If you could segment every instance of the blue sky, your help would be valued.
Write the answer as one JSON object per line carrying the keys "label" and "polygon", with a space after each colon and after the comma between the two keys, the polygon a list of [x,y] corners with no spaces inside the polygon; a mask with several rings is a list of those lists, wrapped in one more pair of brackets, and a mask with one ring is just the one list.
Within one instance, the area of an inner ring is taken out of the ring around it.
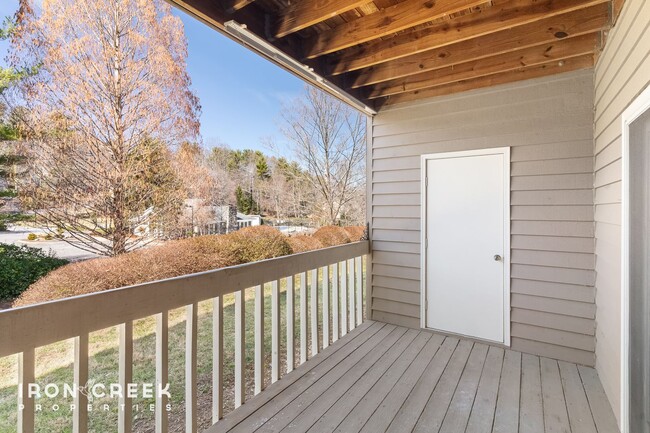
{"label": "blue sky", "polygon": [[[234,42],[195,19],[175,9],[174,13],[182,18],[184,24],[189,46],[188,69],[193,82],[193,87],[200,98],[202,107],[201,130],[205,146],[209,147],[217,143],[223,143],[235,149],[254,148],[270,153],[269,149],[262,143],[265,138],[271,138],[277,145],[281,153],[288,156],[285,142],[279,130],[279,111],[282,103],[299,96],[304,86],[303,82],[299,79]],[[18,5],[18,0],[1,0],[0,5],[0,18],[13,15]],[[3,62],[9,45],[3,40],[0,44],[0,54]]]}

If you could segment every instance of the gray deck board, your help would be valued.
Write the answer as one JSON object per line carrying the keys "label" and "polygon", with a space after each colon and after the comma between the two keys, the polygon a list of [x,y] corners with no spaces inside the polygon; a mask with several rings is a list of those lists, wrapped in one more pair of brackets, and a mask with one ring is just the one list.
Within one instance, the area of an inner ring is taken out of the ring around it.
{"label": "gray deck board", "polygon": [[460,378],[466,366],[474,345],[471,341],[461,340],[448,365],[428,401],[413,430],[415,432],[422,432],[431,433],[438,432],[446,414],[457,386]]}
{"label": "gray deck board", "polygon": [[520,433],[544,433],[544,417],[542,397],[540,361],[538,356],[533,355],[523,354],[522,357],[521,400],[519,430]]}
{"label": "gray deck board", "polygon": [[241,432],[309,432],[313,433],[342,432],[348,433],[369,432],[486,433],[495,432],[518,433],[618,433],[615,418],[594,369],[443,335],[373,322],[368,322],[353,331],[237,409],[209,429],[208,433]]}
{"label": "gray deck board", "polygon": [[[368,368],[361,363],[357,365],[326,391],[322,394],[283,430],[287,432],[306,432],[322,417],[324,421],[329,421],[339,413],[344,414],[345,408],[356,404],[377,381],[381,379],[394,362],[405,352],[416,337],[419,331],[409,330],[402,337],[375,361],[374,365]],[[330,416],[324,417],[328,412]],[[318,429],[315,431],[327,431]],[[333,430],[334,426],[327,432]]]}
{"label": "gray deck board", "polygon": [[[386,431],[402,407],[411,397],[416,398],[418,394],[415,389],[416,385],[422,390],[421,384],[427,382],[425,375],[435,374],[435,368],[439,369],[438,377],[442,372],[457,344],[457,340],[443,337],[438,335],[435,341],[433,338],[412,364],[398,383],[383,400],[378,408],[368,420],[359,419],[345,420],[340,427],[339,433],[354,433],[358,431],[367,432],[381,432]],[[361,430],[354,427],[361,426]]]}
{"label": "gray deck board", "polygon": [[502,368],[504,353],[504,349],[492,346],[489,349],[486,360],[478,387],[476,397],[465,433],[490,433],[492,430]]}
{"label": "gray deck board", "polygon": [[578,366],[578,370],[584,387],[598,433],[618,432],[617,423],[612,409],[609,403],[595,369],[587,367]]}
{"label": "gray deck board", "polygon": [[[258,432],[274,432],[283,430],[296,416],[300,414],[310,405],[325,393],[332,385],[337,383],[342,377],[344,381],[356,381],[358,375],[362,375],[364,370],[368,369],[406,333],[406,328],[394,328],[389,335],[365,353],[356,351],[352,356],[346,359],[335,369],[329,372],[310,387],[304,390],[299,396],[270,418],[265,420],[264,424],[258,427]],[[251,430],[245,429],[241,432],[248,432]]]}
{"label": "gray deck board", "polygon": [[409,344],[407,348],[403,350],[398,349],[397,357],[387,369],[375,369],[351,388],[308,430],[314,433],[335,431],[343,418],[351,414],[352,418],[361,419],[370,417],[376,407],[375,400],[388,393],[386,388],[391,388],[414,359],[425,346],[431,337],[430,333],[420,332]]}
{"label": "gray deck board", "polygon": [[484,365],[488,350],[488,346],[476,343],[474,346],[467,364],[458,384],[450,405],[444,418],[440,431],[443,433],[454,433],[465,430],[474,403],[479,382]]}
{"label": "gray deck board", "polygon": [[561,378],[565,396],[570,425],[572,433],[597,433],[595,425],[580,376],[576,365],[560,361],[559,364]]}
{"label": "gray deck board", "polygon": [[557,361],[546,358],[541,358],[541,377],[543,396],[544,417],[545,429],[546,433],[571,433],[565,399]]}
{"label": "gray deck board", "polygon": [[510,433],[518,431],[520,402],[521,353],[513,351],[506,351],[503,364],[498,394],[493,430],[496,433]]}

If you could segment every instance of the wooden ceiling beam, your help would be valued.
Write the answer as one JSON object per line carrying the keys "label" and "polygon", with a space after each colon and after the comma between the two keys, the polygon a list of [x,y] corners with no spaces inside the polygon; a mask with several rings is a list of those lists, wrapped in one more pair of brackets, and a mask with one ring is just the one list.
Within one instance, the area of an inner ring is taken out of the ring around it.
{"label": "wooden ceiling beam", "polygon": [[254,2],[254,0],[225,0],[224,3],[224,9],[225,9],[227,13],[231,13],[231,14],[241,9]]}
{"label": "wooden ceiling beam", "polygon": [[319,33],[306,42],[305,46],[304,57],[310,59],[393,34],[400,31],[465,10],[484,4],[487,0],[406,0],[395,5],[340,25],[332,29]]}
{"label": "wooden ceiling beam", "polygon": [[297,0],[283,11],[278,19],[274,33],[276,38],[280,38],[303,29],[314,25],[364,5],[370,2],[370,0],[322,0],[318,1],[302,0]]}
{"label": "wooden ceiling beam", "polygon": [[427,98],[441,96],[509,83],[519,81],[531,79],[593,67],[594,63],[593,54],[586,55],[564,60],[561,65],[557,62],[534,66],[513,71],[458,82],[451,84],[390,96],[377,101],[374,108],[378,109],[385,106]]}
{"label": "wooden ceiling beam", "polygon": [[250,30],[263,36],[265,27],[263,17],[258,13],[252,13],[247,10],[243,10],[233,14],[228,13],[220,2],[213,0],[165,0],[174,6],[208,25],[221,31],[225,31],[224,23],[230,20],[234,19],[241,23],[245,23]]}
{"label": "wooden ceiling beam", "polygon": [[582,11],[576,11],[555,17],[548,18],[529,24],[432,50],[377,65],[361,71],[359,75],[346,78],[346,82],[350,88],[357,88],[444,68],[463,63],[553,42],[600,31],[608,26],[609,20],[609,8],[607,4],[601,4]]}
{"label": "wooden ceiling beam", "polygon": [[478,13],[465,15],[443,23],[420,30],[373,42],[348,51],[342,55],[329,58],[331,76],[364,68],[439,48],[470,39],[487,35],[507,29],[525,25],[544,19],[606,3],[611,0],[512,0],[497,6],[487,8]]}
{"label": "wooden ceiling beam", "polygon": [[587,55],[592,55],[599,45],[600,36],[599,32],[542,45],[472,61],[379,84],[372,88],[366,97],[372,99],[454,83],[458,81],[474,79],[485,76],[518,70],[524,67],[536,66],[548,63],[561,61],[571,58]]}

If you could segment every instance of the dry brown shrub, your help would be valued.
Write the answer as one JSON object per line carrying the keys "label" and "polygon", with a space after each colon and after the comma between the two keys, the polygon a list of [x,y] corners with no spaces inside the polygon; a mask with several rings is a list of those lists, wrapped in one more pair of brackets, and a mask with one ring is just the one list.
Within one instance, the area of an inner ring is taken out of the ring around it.
{"label": "dry brown shrub", "polygon": [[312,236],[299,234],[301,235],[294,235],[287,238],[287,240],[293,252],[294,253],[298,253],[310,251],[318,249],[323,248],[321,241],[316,238]]}
{"label": "dry brown shrub", "polygon": [[338,245],[346,244],[350,243],[350,237],[347,233],[343,227],[333,226],[326,226],[320,228],[312,235],[322,243],[324,247],[332,247]]}
{"label": "dry brown shrub", "polygon": [[[158,246],[132,252],[111,258],[101,258],[68,264],[50,273],[35,283],[14,302],[14,306],[21,306],[78,295],[86,294],[220,268],[233,265],[257,261],[349,242],[344,230],[338,227],[320,229],[320,237],[300,235],[288,238],[274,228],[262,226],[246,228],[226,235],[205,236],[168,242]],[[325,245],[322,239],[327,239],[329,243]]]}
{"label": "dry brown shrub", "polygon": [[188,274],[205,271],[235,264],[232,260],[224,256],[222,250],[224,241],[217,236],[203,236],[205,237],[165,242],[165,244],[111,258],[100,258],[69,264],[50,273],[35,283],[14,302],[14,306],[20,306],[78,295],[86,294]]}
{"label": "dry brown shrub", "polygon": [[231,259],[239,263],[247,263],[292,254],[292,250],[285,236],[278,230],[274,228],[266,226],[257,226],[255,227],[248,227],[226,235],[227,239],[224,252],[226,258]]}
{"label": "dry brown shrub", "polygon": [[355,242],[361,240],[365,232],[365,227],[363,226],[346,226],[348,227],[343,227],[343,228],[352,242]]}

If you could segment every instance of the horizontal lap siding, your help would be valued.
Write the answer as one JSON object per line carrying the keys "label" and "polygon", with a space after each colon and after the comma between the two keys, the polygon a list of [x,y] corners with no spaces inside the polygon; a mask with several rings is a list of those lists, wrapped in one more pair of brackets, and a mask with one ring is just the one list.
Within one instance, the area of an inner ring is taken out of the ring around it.
{"label": "horizontal lap siding", "polygon": [[594,364],[595,332],[594,211],[592,71],[575,73],[397,107],[380,113],[374,118],[372,132],[370,203],[373,247],[372,292],[373,319],[414,327],[420,325],[420,155],[449,151],[511,146],[512,319],[512,348],[590,365]]}
{"label": "horizontal lap siding", "polygon": [[621,115],[633,100],[649,85],[650,77],[650,2],[642,0],[627,0],[615,26],[609,34],[607,44],[596,65],[594,74],[595,102],[595,196],[596,277],[597,325],[596,366],[606,393],[618,418],[620,418],[620,339],[621,223],[622,140]]}

